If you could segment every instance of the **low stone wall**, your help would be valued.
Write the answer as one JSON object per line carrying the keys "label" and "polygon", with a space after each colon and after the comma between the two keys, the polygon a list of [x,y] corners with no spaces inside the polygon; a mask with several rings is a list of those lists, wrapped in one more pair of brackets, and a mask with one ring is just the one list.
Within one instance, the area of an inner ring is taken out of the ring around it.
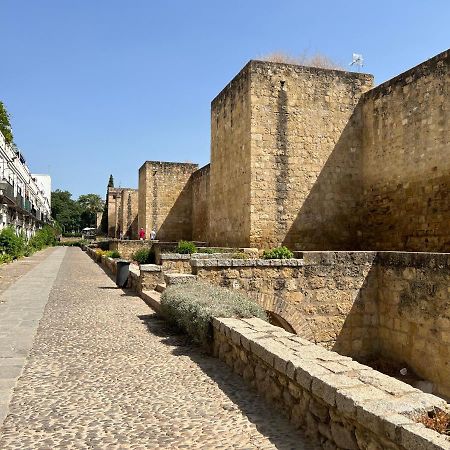
{"label": "low stone wall", "polygon": [[154,241],[132,240],[121,240],[113,239],[115,240],[110,240],[109,245],[109,250],[114,250],[120,253],[121,258],[131,260],[134,253],[138,250],[142,248],[151,248]]}
{"label": "low stone wall", "polygon": [[413,369],[418,375],[434,383],[434,391],[450,399],[450,254],[420,253],[380,252],[377,258],[378,290],[378,307],[379,325],[378,342],[380,354],[401,362]]}
{"label": "low stone wall", "polygon": [[183,273],[191,273],[191,264],[190,266],[191,254],[163,253],[159,257],[162,269],[164,272]]}
{"label": "low stone wall", "polygon": [[328,348],[362,361],[381,359],[390,359],[412,370],[418,377],[432,382],[434,393],[450,398],[450,298],[448,289],[450,278],[450,254],[393,252],[304,252],[298,255],[304,259],[279,261],[257,260],[192,260],[193,273],[216,284],[243,290],[268,311],[277,315],[287,322],[298,335]]}
{"label": "low stone wall", "polygon": [[297,426],[303,429],[325,449],[398,450],[433,450],[450,448],[450,439],[415,422],[414,418],[432,410],[449,410],[446,402],[434,396],[423,393],[406,384],[373,370],[346,357],[318,346],[258,319],[214,319],[214,354],[224,361],[286,415]]}
{"label": "low stone wall", "polygon": [[147,290],[154,290],[157,284],[162,283],[164,280],[163,274],[161,266],[153,264],[147,264],[145,265],[140,265],[139,270],[140,268],[139,284],[140,282],[139,292]]}
{"label": "low stone wall", "polygon": [[348,355],[361,356],[372,354],[377,331],[377,315],[375,298],[377,294],[376,278],[373,267],[376,253],[372,252],[305,252],[302,259],[273,260],[253,259],[191,260],[193,273],[216,284],[242,290],[260,304],[268,311],[286,321],[297,334],[305,338]]}

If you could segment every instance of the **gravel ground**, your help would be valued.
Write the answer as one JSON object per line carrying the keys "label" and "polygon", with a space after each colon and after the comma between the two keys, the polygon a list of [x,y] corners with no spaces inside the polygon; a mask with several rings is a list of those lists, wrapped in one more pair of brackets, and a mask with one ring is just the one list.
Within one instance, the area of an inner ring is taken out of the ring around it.
{"label": "gravel ground", "polygon": [[268,406],[234,374],[221,362],[205,354],[184,336],[178,334],[157,317],[138,297],[116,288],[112,280],[86,255],[77,248],[69,248],[54,284],[28,360],[15,389],[4,424],[0,431],[0,449],[190,449],[315,449],[289,422]]}

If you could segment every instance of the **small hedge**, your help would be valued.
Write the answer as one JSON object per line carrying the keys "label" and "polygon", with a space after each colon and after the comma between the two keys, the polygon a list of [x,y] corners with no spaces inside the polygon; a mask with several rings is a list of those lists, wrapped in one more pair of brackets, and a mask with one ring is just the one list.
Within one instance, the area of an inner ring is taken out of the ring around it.
{"label": "small hedge", "polygon": [[258,317],[267,321],[267,317],[263,308],[242,294],[236,291],[216,286],[203,282],[189,283],[169,286],[161,296],[161,310],[164,317],[172,323],[177,325],[180,329],[188,334],[199,344],[210,346],[212,338],[212,321],[213,317],[230,318],[243,318]]}
{"label": "small hedge", "polygon": [[188,254],[197,253],[197,249],[196,245],[192,242],[188,241],[179,241],[178,245],[175,250],[175,253],[184,254]]}
{"label": "small hedge", "polygon": [[266,259],[289,259],[293,258],[293,254],[287,247],[283,246],[275,248],[269,250],[265,250],[263,253],[263,258]]}
{"label": "small hedge", "polygon": [[105,256],[115,259],[117,259],[121,257],[120,253],[116,250],[113,250],[105,252]]}
{"label": "small hedge", "polygon": [[143,248],[138,250],[132,255],[132,259],[138,263],[141,264],[154,264],[155,262],[155,256],[154,251],[150,248]]}

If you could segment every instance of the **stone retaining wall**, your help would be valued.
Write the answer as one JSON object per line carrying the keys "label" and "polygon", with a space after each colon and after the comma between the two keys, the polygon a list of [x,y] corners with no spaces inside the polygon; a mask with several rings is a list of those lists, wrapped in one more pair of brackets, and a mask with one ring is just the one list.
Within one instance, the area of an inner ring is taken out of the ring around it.
{"label": "stone retaining wall", "polygon": [[379,252],[377,259],[378,291],[378,315],[379,329],[378,338],[380,354],[401,362],[410,367],[422,377],[434,383],[434,391],[450,399],[450,254],[419,253]]}
{"label": "stone retaining wall", "polygon": [[375,299],[377,294],[376,278],[373,272],[373,266],[376,253],[370,252],[305,252],[302,259],[280,260],[231,259],[191,260],[193,273],[216,284],[242,290],[269,311],[287,321],[294,331],[301,336],[315,342],[353,356],[364,356],[372,353],[377,328]]}
{"label": "stone retaining wall", "polygon": [[109,250],[117,250],[120,254],[121,258],[128,259],[132,260],[132,255],[138,250],[144,248],[149,248],[153,245],[153,241],[131,240],[118,240],[114,239],[109,242]]}
{"label": "stone retaining wall", "polygon": [[302,252],[303,260],[270,261],[266,260],[192,260],[193,272],[201,279],[206,279],[216,284],[243,290],[268,311],[277,315],[287,322],[298,335],[341,353],[363,361],[381,358],[391,360],[409,368],[418,376],[433,383],[433,392],[450,399],[450,300],[448,288],[450,284],[450,254],[391,252]]}
{"label": "stone retaining wall", "polygon": [[214,354],[229,365],[237,373],[242,376],[270,402],[274,404],[297,426],[303,429],[325,449],[400,450],[425,450],[450,449],[450,439],[415,422],[416,417],[432,410],[448,410],[448,406],[444,400],[422,392],[346,357],[318,346],[258,319],[214,319]]}
{"label": "stone retaining wall", "polygon": [[154,290],[157,284],[162,283],[164,280],[163,276],[162,267],[158,265],[152,264],[139,265],[140,275],[139,279],[140,283],[140,291],[149,290]]}

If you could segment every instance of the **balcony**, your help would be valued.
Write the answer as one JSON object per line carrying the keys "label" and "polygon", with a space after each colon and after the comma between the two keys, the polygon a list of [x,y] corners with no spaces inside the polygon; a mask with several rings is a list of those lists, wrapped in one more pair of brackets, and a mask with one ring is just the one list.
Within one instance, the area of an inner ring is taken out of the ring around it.
{"label": "balcony", "polygon": [[24,209],[28,212],[30,212],[32,208],[31,207],[31,203],[29,199],[25,199],[24,205]]}
{"label": "balcony", "polygon": [[22,195],[21,194],[17,194],[16,199],[16,206],[21,209],[24,209],[24,199]]}
{"label": "balcony", "polygon": [[7,203],[11,205],[15,205],[16,203],[16,199],[14,195],[14,188],[8,181],[3,179],[4,180],[0,180],[0,197],[2,202]]}

